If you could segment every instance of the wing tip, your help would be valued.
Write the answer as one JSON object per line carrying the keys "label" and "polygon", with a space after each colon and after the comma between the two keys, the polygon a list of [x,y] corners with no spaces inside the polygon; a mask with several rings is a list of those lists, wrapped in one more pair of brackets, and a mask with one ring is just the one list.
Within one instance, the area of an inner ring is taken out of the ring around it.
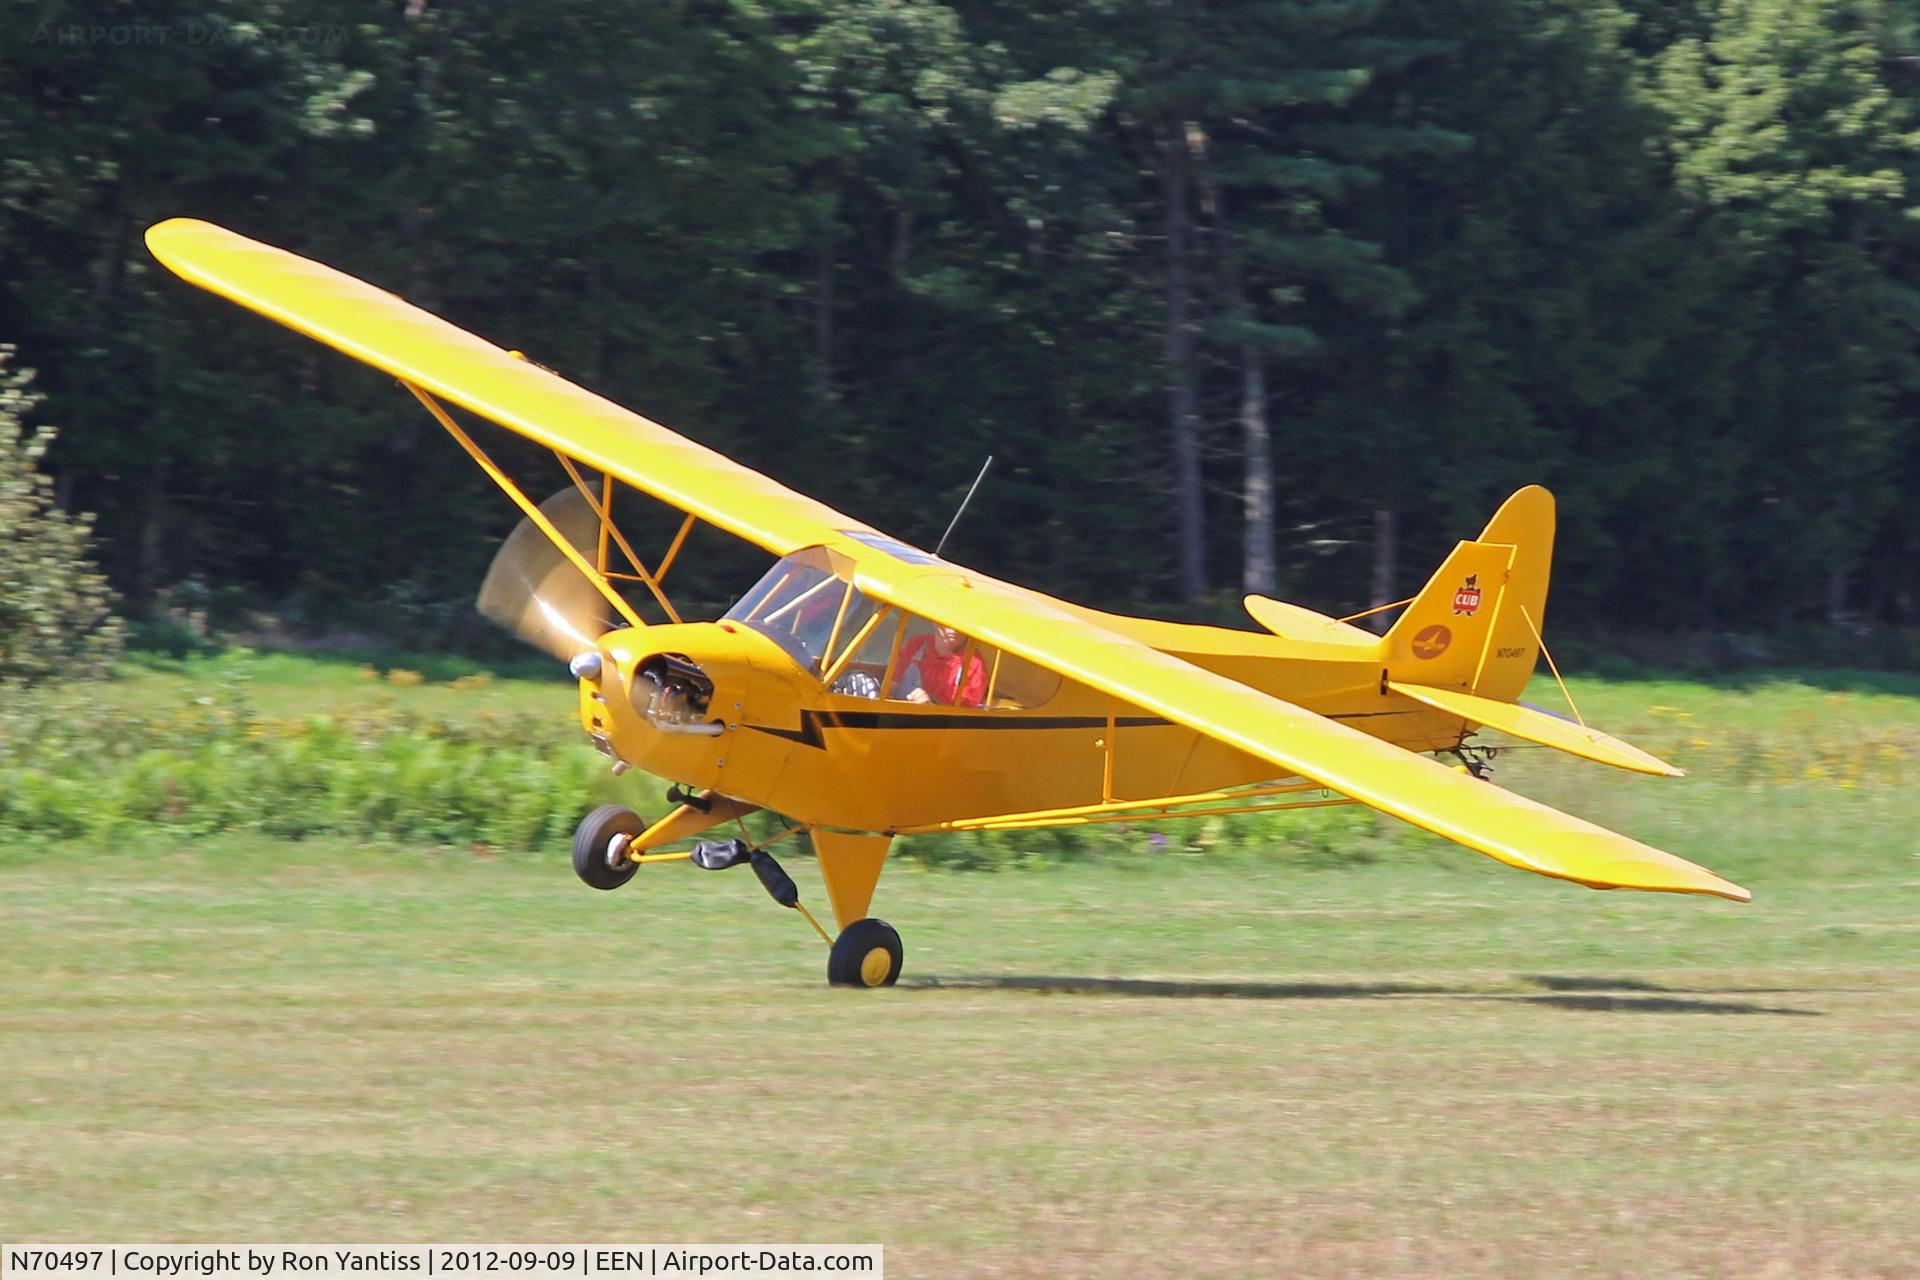
{"label": "wing tip", "polygon": [[206,221],[189,217],[172,217],[151,225],[143,235],[145,245],[154,258],[171,271],[185,279],[193,280],[191,256],[191,243],[196,240],[202,240],[210,233],[223,233],[225,229]]}
{"label": "wing tip", "polygon": [[1578,881],[1591,889],[1606,891],[1629,890],[1714,896],[1743,904],[1752,902],[1752,893],[1744,887],[1724,879],[1703,867],[1695,867],[1699,875],[1676,879],[1661,878],[1658,882],[1639,876],[1615,876],[1603,881],[1582,879]]}
{"label": "wing tip", "polygon": [[151,248],[183,235],[211,228],[215,225],[192,217],[177,216],[165,219],[150,226],[144,234],[145,243]]}
{"label": "wing tip", "polygon": [[1622,743],[1632,754],[1616,750],[1604,758],[1596,755],[1587,757],[1599,763],[1610,764],[1625,770],[1651,776],[1673,778],[1683,778],[1687,776],[1686,771],[1642,749]]}

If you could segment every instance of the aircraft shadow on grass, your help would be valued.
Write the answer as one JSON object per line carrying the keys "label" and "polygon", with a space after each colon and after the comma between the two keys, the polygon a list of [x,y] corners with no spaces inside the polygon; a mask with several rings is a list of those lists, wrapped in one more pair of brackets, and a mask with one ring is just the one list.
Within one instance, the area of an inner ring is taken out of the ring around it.
{"label": "aircraft shadow on grass", "polygon": [[1644,980],[1552,975],[1522,975],[1521,982],[1546,989],[1550,994],[1493,991],[1485,988],[1414,983],[1319,982],[1287,983],[1125,979],[1050,975],[930,975],[901,984],[919,990],[1001,990],[1053,995],[1089,995],[1158,998],[1211,998],[1268,1000],[1332,1000],[1378,998],[1431,998],[1537,1005],[1573,1011],[1623,1013],[1672,1013],[1820,1017],[1821,1012],[1703,996],[1774,993],[1792,988],[1732,988],[1725,991],[1668,988]]}

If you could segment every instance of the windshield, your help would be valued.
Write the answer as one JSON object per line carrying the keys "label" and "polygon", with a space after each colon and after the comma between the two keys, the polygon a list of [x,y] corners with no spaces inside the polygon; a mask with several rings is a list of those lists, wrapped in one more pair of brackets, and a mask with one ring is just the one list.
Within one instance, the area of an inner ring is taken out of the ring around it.
{"label": "windshield", "polygon": [[837,574],[825,549],[811,548],[782,559],[724,615],[725,619],[748,626],[775,641],[800,665],[817,675],[823,671],[837,632],[851,638],[870,617],[875,606]]}

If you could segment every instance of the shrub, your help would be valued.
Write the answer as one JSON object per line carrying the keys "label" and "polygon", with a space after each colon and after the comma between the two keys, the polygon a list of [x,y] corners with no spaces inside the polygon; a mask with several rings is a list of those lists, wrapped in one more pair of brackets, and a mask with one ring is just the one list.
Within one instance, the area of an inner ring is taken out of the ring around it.
{"label": "shrub", "polygon": [[100,677],[123,646],[123,627],[110,613],[111,591],[90,556],[90,517],[68,515],[57,506],[52,483],[37,467],[56,433],[45,425],[29,431],[23,423],[41,398],[30,390],[31,370],[9,371],[13,348],[0,343],[0,682],[28,683],[54,676]]}
{"label": "shrub", "polygon": [[0,702],[0,832],[57,838],[127,838],[163,830],[182,836],[248,829],[283,838],[328,835],[521,849],[565,844],[578,817],[604,796],[611,775],[570,735],[549,732],[545,722],[483,717],[473,724],[429,720],[388,708],[284,718],[259,715],[238,682],[227,682],[208,694],[149,711],[102,704],[82,689],[55,685]]}

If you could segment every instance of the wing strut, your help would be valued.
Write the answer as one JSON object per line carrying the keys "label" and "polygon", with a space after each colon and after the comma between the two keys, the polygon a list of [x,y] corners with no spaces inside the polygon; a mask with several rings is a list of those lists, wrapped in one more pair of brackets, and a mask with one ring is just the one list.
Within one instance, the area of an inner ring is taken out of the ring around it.
{"label": "wing strut", "polygon": [[1104,750],[1102,789],[1102,802],[1109,805],[1114,803],[1113,786],[1116,746],[1117,710],[1118,700],[1110,696],[1107,701],[1105,732],[1099,744]]}
{"label": "wing strut", "polygon": [[401,384],[416,397],[526,516],[596,588],[621,617],[636,629],[644,629],[645,624],[599,571],[582,556],[577,548],[555,528],[547,517],[469,436],[434,398],[415,384],[402,379]]}
{"label": "wing strut", "polygon": [[663,581],[675,561],[687,538],[696,523],[697,517],[692,514],[687,514],[654,573],[657,580]]}
{"label": "wing strut", "polygon": [[[1174,795],[1134,801],[1109,800],[1093,804],[974,817],[898,829],[895,834],[905,835],[968,830],[1014,830],[1121,822],[1151,822],[1165,819],[1216,816],[1238,816],[1252,813],[1349,805],[1359,803],[1345,796],[1329,795],[1321,784],[1307,781],[1265,784],[1238,789]],[[1296,795],[1315,791],[1327,798],[1274,801],[1270,797]],[[1247,800],[1263,801],[1248,805]]]}
{"label": "wing strut", "polygon": [[[600,522],[599,549],[599,565],[602,575],[607,578],[639,581],[645,584],[674,624],[684,622],[664,592],[657,575],[648,572],[645,564],[611,519],[612,476],[605,474],[601,497],[596,497],[571,459],[556,449],[554,454]],[[608,567],[608,540],[610,536],[637,572],[633,574],[613,572]],[[675,550],[681,539],[676,539]]]}

